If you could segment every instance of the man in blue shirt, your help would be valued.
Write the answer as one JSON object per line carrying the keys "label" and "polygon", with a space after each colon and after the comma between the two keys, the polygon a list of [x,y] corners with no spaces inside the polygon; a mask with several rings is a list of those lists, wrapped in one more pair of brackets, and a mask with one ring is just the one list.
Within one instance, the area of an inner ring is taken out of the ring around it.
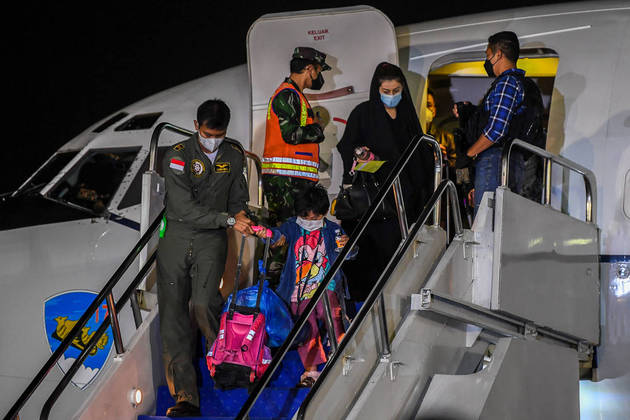
{"label": "man in blue shirt", "polygon": [[[510,126],[515,116],[521,114],[524,110],[523,104],[525,96],[524,81],[525,71],[516,68],[520,50],[519,42],[516,33],[505,31],[489,36],[484,67],[489,77],[497,77],[480,105],[478,123],[479,132],[477,140],[473,143],[467,151],[467,156],[476,160],[475,187],[469,195],[469,200],[474,201],[476,214],[484,192],[489,191],[494,192],[500,184],[502,144],[510,137]],[[521,188],[524,169],[524,161],[521,153],[515,150],[511,154],[509,187],[518,194]],[[454,110],[458,117],[456,106]]]}

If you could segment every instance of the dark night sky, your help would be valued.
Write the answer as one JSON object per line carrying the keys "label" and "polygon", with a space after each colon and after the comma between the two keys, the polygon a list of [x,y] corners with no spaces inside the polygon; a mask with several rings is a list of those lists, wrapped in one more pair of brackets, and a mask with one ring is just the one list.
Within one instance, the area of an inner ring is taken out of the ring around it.
{"label": "dark night sky", "polygon": [[261,14],[294,10],[370,4],[382,10],[397,26],[410,23],[484,11],[559,2],[547,0],[474,1],[466,0],[417,1],[413,2],[392,0],[379,2],[353,1],[321,1],[312,3],[289,1],[262,1],[254,2],[224,1],[100,2],[96,1],[68,2],[16,3],[19,10],[3,18],[13,21],[13,26],[5,40],[9,52],[3,62],[11,75],[4,81],[9,94],[5,101],[12,109],[5,134],[0,177],[0,192],[14,189],[61,145],[98,120],[140,99],[175,85],[245,62],[245,38],[249,27]]}

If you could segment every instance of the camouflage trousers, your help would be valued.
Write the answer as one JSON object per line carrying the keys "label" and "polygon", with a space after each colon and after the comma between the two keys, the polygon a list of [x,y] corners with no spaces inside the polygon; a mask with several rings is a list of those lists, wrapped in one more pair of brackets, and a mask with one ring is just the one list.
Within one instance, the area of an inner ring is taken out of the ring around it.
{"label": "camouflage trousers", "polygon": [[[263,184],[269,212],[269,226],[275,227],[280,225],[289,218],[295,215],[294,206],[296,197],[301,193],[316,183],[305,179],[284,176],[268,175],[263,175]],[[269,257],[269,266],[267,270],[270,285],[273,289],[279,284],[279,280],[288,252],[288,247],[286,244],[284,247],[272,248]]]}
{"label": "camouflage trousers", "polygon": [[294,208],[295,198],[308,188],[316,184],[314,181],[304,179],[285,176],[269,175],[263,175],[263,184],[269,212],[269,222],[270,226],[278,226],[291,217],[295,215]]}

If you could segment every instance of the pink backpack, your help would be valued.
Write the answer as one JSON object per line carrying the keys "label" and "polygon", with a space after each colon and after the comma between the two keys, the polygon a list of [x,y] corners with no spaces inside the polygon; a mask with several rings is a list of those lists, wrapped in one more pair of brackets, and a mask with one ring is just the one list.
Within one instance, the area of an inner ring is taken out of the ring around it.
{"label": "pink backpack", "polygon": [[[260,302],[264,277],[260,277],[257,299],[255,307],[244,307],[236,305],[239,278],[242,264],[242,259],[245,240],[242,240],[231,302],[227,311],[221,315],[218,335],[206,357],[207,365],[216,387],[220,389],[230,389],[249,386],[264,374],[271,361],[271,353],[266,344],[265,316],[260,312]],[[268,251],[269,239],[266,244],[266,251]]]}

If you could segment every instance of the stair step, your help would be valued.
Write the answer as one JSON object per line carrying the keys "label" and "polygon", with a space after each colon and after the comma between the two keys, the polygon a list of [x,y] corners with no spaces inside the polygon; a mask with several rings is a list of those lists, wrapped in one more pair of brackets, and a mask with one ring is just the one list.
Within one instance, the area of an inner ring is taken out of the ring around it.
{"label": "stair step", "polygon": [[[206,416],[200,417],[179,417],[179,419],[188,420],[234,420],[235,416],[228,417]],[[156,416],[140,415],[137,420],[171,420],[172,418],[164,416]],[[250,416],[249,419],[252,420],[291,420],[292,417],[262,417]]]}
{"label": "stair step", "polygon": [[[291,417],[309,392],[309,388],[266,388],[261,394],[251,412],[251,417]],[[230,418],[236,415],[248,397],[247,390],[241,388],[227,391],[223,391],[212,389],[200,389],[200,408],[203,415],[209,415]],[[158,416],[165,415],[167,409],[175,404],[169,392],[167,387],[160,387],[158,391],[156,412]]]}
{"label": "stair step", "polygon": [[[303,367],[297,351],[289,351],[287,355],[252,409],[250,415],[250,419],[273,419],[277,420],[285,418],[290,419],[297,410],[309,391],[309,388],[295,388],[303,371]],[[209,420],[232,419],[236,416],[248,396],[247,390],[242,388],[225,391],[215,389],[213,381],[209,374],[204,356],[197,361],[201,385],[199,390],[200,398],[200,407],[203,417],[199,418]],[[156,416],[140,416],[138,420],[150,420],[165,419],[166,410],[175,403],[170,394],[167,386],[158,387],[156,398]]]}

